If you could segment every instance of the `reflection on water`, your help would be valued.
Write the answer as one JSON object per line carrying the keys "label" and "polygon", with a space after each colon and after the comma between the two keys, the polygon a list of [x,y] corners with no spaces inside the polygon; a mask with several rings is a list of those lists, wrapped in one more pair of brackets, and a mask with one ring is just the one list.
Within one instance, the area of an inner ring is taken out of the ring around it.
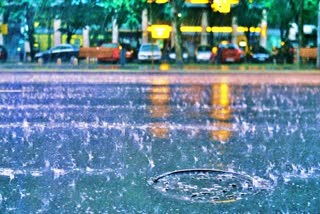
{"label": "reflection on water", "polygon": [[158,118],[163,119],[157,122],[152,122],[149,124],[151,133],[156,137],[160,138],[164,138],[168,137],[169,130],[166,123],[163,121],[170,116],[170,109],[169,105],[170,99],[170,89],[168,81],[166,78],[161,78],[154,81],[150,90],[149,95],[149,100],[151,101],[150,106],[150,114],[151,118]]}
{"label": "reflection on water", "polygon": [[[320,137],[319,132],[320,122],[320,87],[316,85],[230,85],[227,81],[207,85],[173,84],[164,76],[149,84],[82,84],[0,83],[0,213],[216,213],[253,213],[257,212],[278,213],[305,212],[318,213],[320,201],[318,190],[320,174]],[[148,180],[168,172],[186,172],[161,180],[157,188],[167,194],[161,194],[148,184]],[[215,175],[199,170],[190,177],[186,169],[219,169]],[[264,191],[251,191],[250,187],[263,187]],[[171,197],[163,187],[168,187],[176,197]],[[187,193],[190,200],[179,200]],[[247,186],[248,177],[253,186]],[[228,171],[227,176],[221,176],[222,172]],[[212,200],[224,203],[211,203]],[[211,187],[212,179],[216,185]],[[240,198],[245,200],[234,200]]]}
{"label": "reflection on water", "polygon": [[212,109],[209,116],[216,120],[211,124],[213,125],[211,126],[215,128],[211,131],[211,135],[213,139],[221,142],[225,142],[230,138],[232,134],[231,131],[232,125],[230,121],[232,116],[231,101],[232,103],[232,88],[226,83],[218,83],[220,84],[216,84],[212,85]]}

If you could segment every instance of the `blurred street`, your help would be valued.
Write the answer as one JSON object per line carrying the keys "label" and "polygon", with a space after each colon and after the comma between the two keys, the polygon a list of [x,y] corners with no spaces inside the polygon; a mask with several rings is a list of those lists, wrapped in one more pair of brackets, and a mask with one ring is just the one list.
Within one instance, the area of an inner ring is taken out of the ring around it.
{"label": "blurred street", "polygon": [[276,85],[287,84],[298,84],[315,85],[320,84],[320,71],[312,67],[305,66],[300,68],[295,65],[275,65],[271,64],[259,65],[246,64],[236,65],[219,65],[197,64],[178,65],[162,64],[130,64],[123,66],[115,64],[89,64],[81,63],[77,65],[65,64],[58,65],[52,63],[40,65],[33,63],[18,64],[14,63],[8,63],[4,64],[0,64],[1,77],[0,82],[28,82],[61,83],[75,82],[84,83],[133,83],[152,84],[155,80],[164,79],[171,84],[198,84],[203,85],[222,82],[241,85],[248,84],[272,84]]}
{"label": "blurred street", "polygon": [[249,64],[245,63],[239,64],[212,64],[204,63],[200,64],[194,63],[188,63],[180,65],[176,64],[162,63],[146,63],[142,64],[138,63],[128,63],[123,65],[119,64],[92,62],[88,63],[83,60],[76,63],[48,63],[42,64],[26,62],[21,63],[13,61],[0,64],[0,72],[9,71],[9,72],[16,71],[43,71],[41,72],[50,71],[91,71],[103,71],[108,72],[112,71],[131,72],[136,73],[152,71],[153,72],[176,72],[209,73],[221,73],[230,72],[232,73],[237,72],[258,73],[273,72],[280,73],[278,72],[291,73],[320,73],[320,70],[316,69],[315,64],[304,64],[300,66],[293,64]]}

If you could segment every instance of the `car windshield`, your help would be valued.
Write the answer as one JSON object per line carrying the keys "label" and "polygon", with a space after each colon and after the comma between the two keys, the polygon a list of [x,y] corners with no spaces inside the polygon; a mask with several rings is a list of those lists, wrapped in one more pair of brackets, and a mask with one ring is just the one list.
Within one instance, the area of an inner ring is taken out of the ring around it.
{"label": "car windshield", "polygon": [[208,46],[199,46],[198,49],[199,52],[204,52],[211,51],[211,48]]}
{"label": "car windshield", "polygon": [[262,47],[256,47],[254,48],[253,48],[252,52],[255,53],[268,53],[268,51]]}
{"label": "car windshield", "polygon": [[159,51],[160,50],[158,46],[156,45],[144,45],[142,46],[141,47],[141,51]]}
{"label": "car windshield", "polygon": [[101,46],[107,48],[118,48],[118,44],[112,43],[104,43],[106,44],[102,44]]}
{"label": "car windshield", "polygon": [[232,50],[233,49],[237,49],[238,48],[237,45],[233,44],[229,44],[228,46],[229,47],[227,48]]}

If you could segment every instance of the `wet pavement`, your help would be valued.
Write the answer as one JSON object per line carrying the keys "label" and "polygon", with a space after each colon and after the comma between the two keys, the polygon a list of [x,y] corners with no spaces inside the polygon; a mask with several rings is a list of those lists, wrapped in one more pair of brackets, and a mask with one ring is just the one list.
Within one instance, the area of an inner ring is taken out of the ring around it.
{"label": "wet pavement", "polygon": [[140,70],[69,68],[14,68],[0,72],[0,181],[0,213],[222,213],[253,213],[257,212],[278,213],[318,213],[320,201],[319,193],[320,163],[319,113],[320,76],[318,71],[252,70],[248,72],[237,70],[229,70],[225,73],[220,70],[163,70],[144,67]]}

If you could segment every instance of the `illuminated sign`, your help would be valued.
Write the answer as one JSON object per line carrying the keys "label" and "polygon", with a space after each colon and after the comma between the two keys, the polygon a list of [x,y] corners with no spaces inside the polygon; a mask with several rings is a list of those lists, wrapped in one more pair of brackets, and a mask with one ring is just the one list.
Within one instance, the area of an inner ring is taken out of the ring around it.
{"label": "illuminated sign", "polygon": [[171,30],[172,32],[172,27],[168,25],[153,25],[149,27],[148,26],[148,31],[151,31],[151,34],[152,38],[159,39],[164,39],[169,38],[170,34]]}

